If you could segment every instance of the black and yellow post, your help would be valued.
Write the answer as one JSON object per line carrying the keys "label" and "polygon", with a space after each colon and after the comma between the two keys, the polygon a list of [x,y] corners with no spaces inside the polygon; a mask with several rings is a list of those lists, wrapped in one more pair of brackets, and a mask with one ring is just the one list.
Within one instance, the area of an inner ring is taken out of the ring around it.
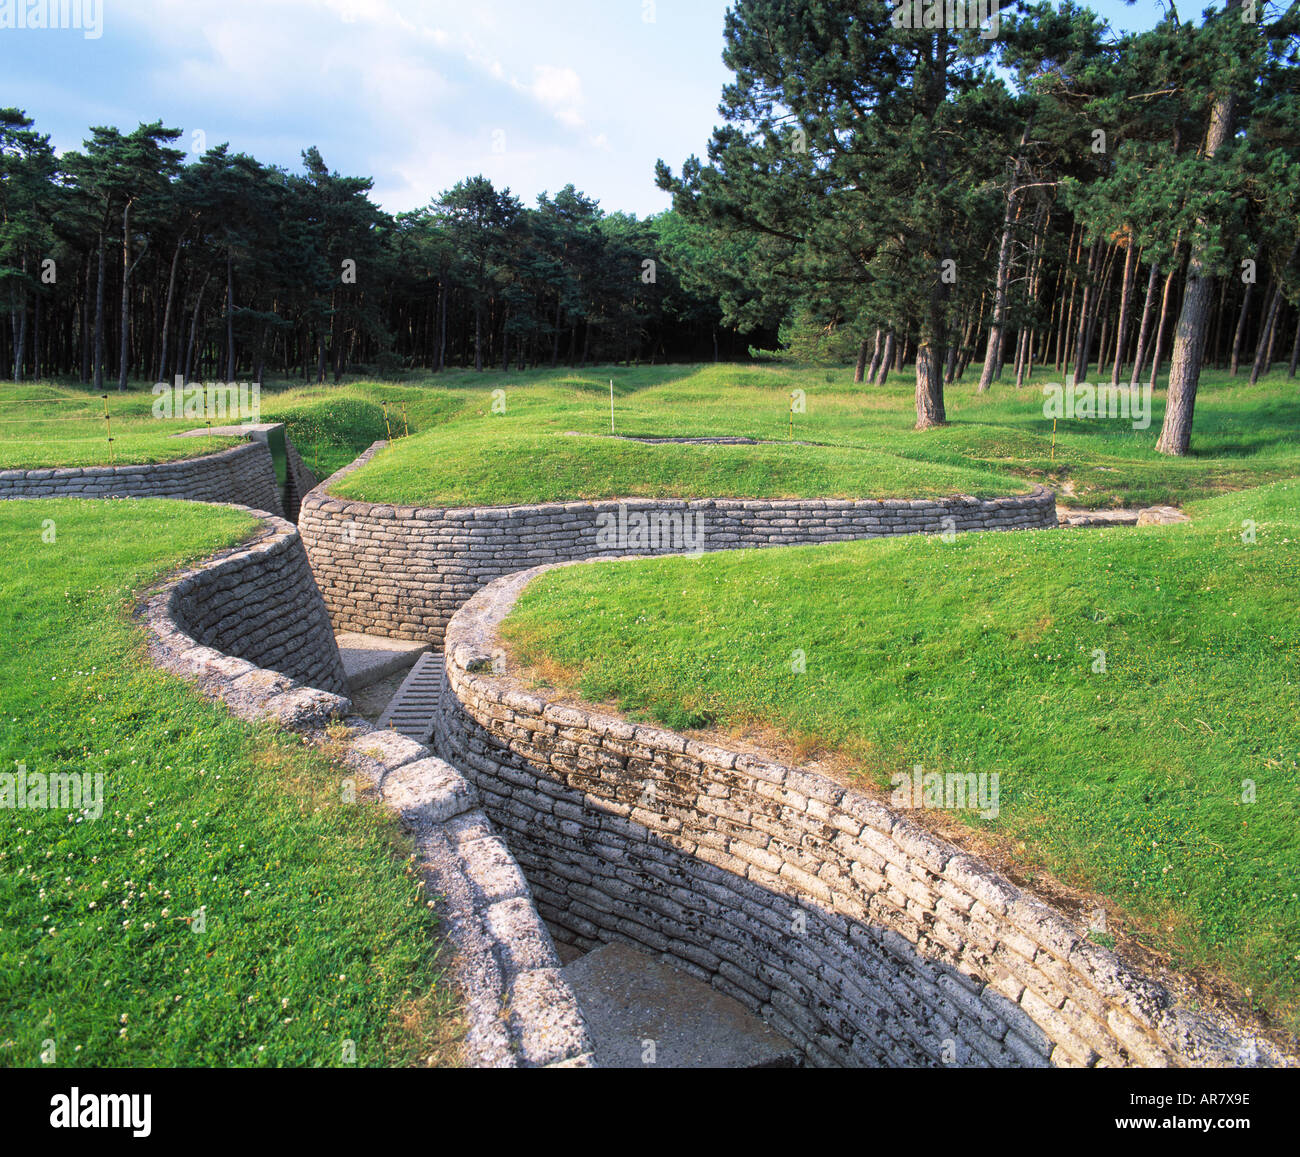
{"label": "black and yellow post", "polygon": [[115,463],[111,425],[111,417],[108,405],[108,394],[101,395],[104,407],[104,417],[106,424],[106,436],[110,461],[110,465]]}

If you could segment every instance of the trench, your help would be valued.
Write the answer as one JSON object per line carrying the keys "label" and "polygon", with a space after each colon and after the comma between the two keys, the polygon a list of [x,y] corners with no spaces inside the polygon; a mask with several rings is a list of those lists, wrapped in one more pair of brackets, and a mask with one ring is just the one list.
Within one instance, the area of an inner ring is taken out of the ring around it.
{"label": "trench", "polygon": [[[582,503],[467,510],[420,510],[329,498],[327,481],[303,501],[302,535],[335,628],[415,641],[442,653],[441,684],[425,741],[469,780],[527,880],[534,902],[569,967],[612,949],[628,949],[695,982],[698,994],[720,994],[793,1046],[798,1063],[838,1067],[1149,1067],[1277,1063],[1253,1030],[1187,1007],[1158,982],[1135,971],[1054,910],[900,813],[815,773],[637,724],[581,705],[548,704],[506,667],[495,630],[526,583],[547,567],[593,561],[599,518],[624,504]],[[1058,523],[1048,491],[1025,498],[928,502],[639,502],[636,507],[707,508],[720,549],[934,531],[949,514],[960,530],[1042,529]]]}

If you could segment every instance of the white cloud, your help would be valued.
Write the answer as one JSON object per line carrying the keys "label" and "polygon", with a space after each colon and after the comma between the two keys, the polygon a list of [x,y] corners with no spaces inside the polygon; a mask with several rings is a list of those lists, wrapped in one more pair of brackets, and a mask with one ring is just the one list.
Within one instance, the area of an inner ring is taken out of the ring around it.
{"label": "white cloud", "polygon": [[[697,130],[678,146],[680,105],[708,110],[716,98],[716,81],[694,93],[650,68],[656,43],[639,18],[639,4],[624,11],[599,0],[574,0],[574,16],[564,19],[531,0],[136,0],[115,8],[115,34],[136,42],[130,88],[94,89],[89,79],[77,96],[89,107],[92,97],[110,111],[85,123],[162,116],[166,122],[204,131],[209,146],[225,141],[268,162],[295,166],[300,149],[318,143],[331,168],[375,177],[375,198],[391,211],[417,207],[467,175],[483,172],[526,198],[572,181],[616,208],[663,204],[650,179],[653,155],[677,159],[696,145]],[[494,131],[505,133],[506,150],[494,152]],[[645,99],[644,85],[672,97]]]}
{"label": "white cloud", "polygon": [[586,124],[582,113],[583,97],[581,79],[575,70],[547,65],[537,65],[534,69],[532,84],[524,84],[514,79],[511,84],[519,91],[527,94],[549,111],[557,120],[569,127],[579,129]]}

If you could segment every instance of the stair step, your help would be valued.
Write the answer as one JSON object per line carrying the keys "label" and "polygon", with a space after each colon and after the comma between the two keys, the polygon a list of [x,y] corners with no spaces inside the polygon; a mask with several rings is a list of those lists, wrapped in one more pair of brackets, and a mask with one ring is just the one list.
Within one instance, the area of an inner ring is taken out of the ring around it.
{"label": "stair step", "polygon": [[432,737],[440,705],[441,689],[444,676],[444,660],[442,655],[429,652],[421,655],[395,694],[378,721],[378,728],[393,730],[426,745]]}

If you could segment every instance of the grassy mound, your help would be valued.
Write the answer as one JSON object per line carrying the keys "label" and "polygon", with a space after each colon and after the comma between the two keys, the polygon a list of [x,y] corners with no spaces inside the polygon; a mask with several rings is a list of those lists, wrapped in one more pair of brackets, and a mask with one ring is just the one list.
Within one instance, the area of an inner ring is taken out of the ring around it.
{"label": "grassy mound", "polygon": [[1293,1030],[1300,1028],[1300,637],[1300,482],[1292,481],[1195,504],[1193,524],[1150,528],[905,538],[583,566],[550,573],[530,586],[504,627],[520,657],[590,701],[618,701],[626,711],[679,727],[774,728],[809,750],[842,753],[876,786],[920,763],[928,771],[1000,774],[1000,813],[995,820],[959,816],[1022,848],[1020,873],[1046,869],[1067,883],[1102,893],[1145,941],[1180,964],[1218,971]]}
{"label": "grassy mound", "polygon": [[164,572],[239,540],[254,524],[236,511],[164,501],[112,502],[45,500],[0,503],[0,688],[0,770],[103,775],[101,818],[68,810],[0,809],[0,1065],[37,1065],[53,1047],[53,1064],[73,1066],[324,1066],[346,1064],[345,1041],[353,1041],[357,1065],[454,1061],[455,1006],[439,967],[430,959],[435,922],[408,864],[400,831],[379,809],[343,802],[338,768],[285,733],[242,724],[177,680],[150,668],[129,613],[145,587]]}

